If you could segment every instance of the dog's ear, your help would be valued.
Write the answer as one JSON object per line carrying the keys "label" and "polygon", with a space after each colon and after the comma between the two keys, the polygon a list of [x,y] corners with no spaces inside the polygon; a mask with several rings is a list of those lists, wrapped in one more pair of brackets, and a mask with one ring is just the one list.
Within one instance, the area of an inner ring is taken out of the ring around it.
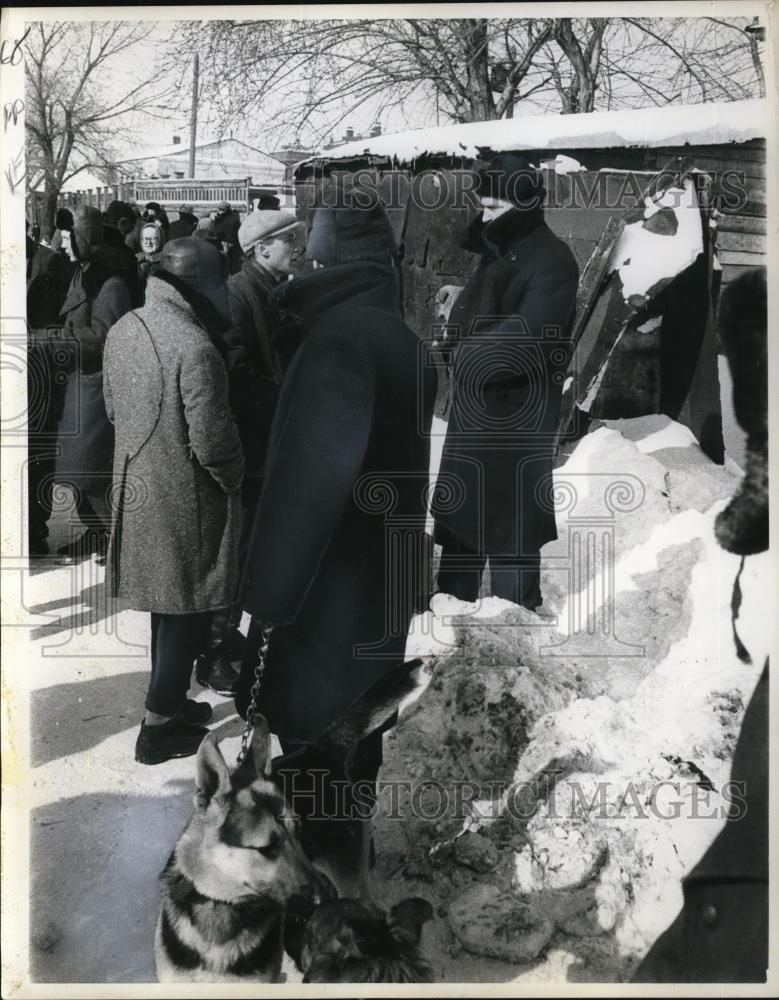
{"label": "dog's ear", "polygon": [[355,701],[339,718],[326,727],[318,741],[318,749],[329,759],[342,759],[367,735],[387,722],[404,702],[418,689],[422,690],[421,670],[425,662],[419,658],[400,664],[381,678]]}
{"label": "dog's ear", "polygon": [[197,789],[194,800],[195,807],[199,809],[205,809],[212,800],[225,800],[232,790],[229,769],[219,748],[214,733],[210,733],[202,741],[198,750],[196,761],[196,783]]}
{"label": "dog's ear", "polygon": [[271,734],[266,719],[261,714],[256,714],[254,718],[254,729],[252,737],[251,749],[252,759],[257,775],[261,775],[267,778],[271,778],[272,772],[271,743]]}
{"label": "dog's ear", "polygon": [[394,938],[401,943],[419,944],[423,924],[433,918],[433,908],[427,900],[419,897],[412,897],[401,901],[391,908],[388,916],[387,923]]}

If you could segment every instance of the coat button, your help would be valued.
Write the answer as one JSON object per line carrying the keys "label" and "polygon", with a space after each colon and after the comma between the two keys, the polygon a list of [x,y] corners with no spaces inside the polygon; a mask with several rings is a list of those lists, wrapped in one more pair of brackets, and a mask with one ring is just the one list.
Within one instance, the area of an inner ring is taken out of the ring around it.
{"label": "coat button", "polygon": [[711,903],[705,903],[701,909],[701,917],[702,921],[705,926],[712,927],[717,923],[718,917],[718,912],[716,906]]}

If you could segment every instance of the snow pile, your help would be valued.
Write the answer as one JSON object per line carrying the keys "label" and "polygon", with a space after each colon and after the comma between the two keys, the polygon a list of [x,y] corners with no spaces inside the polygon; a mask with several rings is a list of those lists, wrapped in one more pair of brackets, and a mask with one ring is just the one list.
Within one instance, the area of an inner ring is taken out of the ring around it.
{"label": "snow pile", "polygon": [[[732,633],[731,595],[740,560],[716,546],[713,520],[739,482],[728,470],[712,465],[686,430],[663,416],[614,422],[585,437],[555,476],[559,539],[543,549],[543,617],[492,598],[472,606],[441,596],[434,603],[428,640],[447,639],[432,666],[430,687],[387,742],[382,778],[433,784],[402,799],[394,820],[378,823],[379,846],[398,837],[398,816],[411,860],[402,871],[398,894],[409,893],[408,879],[423,882],[412,890],[434,897],[449,919],[435,940],[451,961],[463,949],[488,961],[515,962],[514,981],[555,978],[576,962],[578,979],[626,979],[654,939],[672,921],[681,903],[681,882],[721,829],[733,792],[727,784],[742,715],[758,678],[769,640],[765,587],[767,556],[748,559],[741,581],[744,598],[737,626],[754,664],[739,661]],[[459,784],[470,788],[459,816],[432,807]]]}

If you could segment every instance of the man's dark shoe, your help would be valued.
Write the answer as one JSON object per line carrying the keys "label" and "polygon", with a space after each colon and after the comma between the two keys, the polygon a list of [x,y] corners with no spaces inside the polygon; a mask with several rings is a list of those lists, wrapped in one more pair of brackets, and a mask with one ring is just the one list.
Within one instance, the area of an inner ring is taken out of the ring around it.
{"label": "man's dark shoe", "polygon": [[213,715],[213,709],[211,705],[206,702],[201,702],[191,699],[186,699],[180,708],[178,714],[178,719],[191,726],[197,726],[204,725],[210,721]]}
{"label": "man's dark shoe", "polygon": [[45,564],[49,566],[69,566],[74,565],[76,561],[75,557],[69,554],[60,554],[52,551],[46,541],[41,541],[30,547],[29,556],[29,560],[37,565]]}
{"label": "man's dark shoe", "polygon": [[195,672],[198,683],[218,694],[225,696],[232,696],[235,692],[238,680],[238,673],[227,654],[220,645],[201,654],[195,662]]}
{"label": "man's dark shoe", "polygon": [[148,726],[142,721],[135,749],[135,760],[140,763],[150,765],[161,763],[171,759],[191,756],[196,753],[200,744],[209,731],[204,727],[188,725],[179,719],[175,718],[168,722],[158,725]]}
{"label": "man's dark shoe", "polygon": [[57,556],[61,558],[64,557],[68,558],[72,561],[85,559],[91,556],[98,546],[94,531],[87,530],[79,537],[57,549]]}

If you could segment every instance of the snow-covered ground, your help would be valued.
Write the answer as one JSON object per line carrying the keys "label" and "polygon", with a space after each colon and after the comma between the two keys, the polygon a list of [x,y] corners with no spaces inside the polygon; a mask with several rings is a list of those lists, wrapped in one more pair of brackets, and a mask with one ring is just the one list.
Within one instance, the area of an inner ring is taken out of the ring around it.
{"label": "snow-covered ground", "polygon": [[[453,982],[604,981],[625,978],[653,938],[673,917],[680,900],[679,882],[718,832],[722,819],[690,819],[692,796],[702,792],[695,767],[711,781],[707,812],[719,810],[741,717],[758,676],[771,622],[766,557],[747,559],[739,634],[753,656],[753,666],[738,661],[731,634],[730,598],[739,560],[716,547],[712,521],[739,481],[732,471],[710,464],[689,433],[663,416],[612,422],[583,439],[557,475],[560,539],[543,549],[543,618],[491,597],[469,606],[441,595],[413,625],[408,652],[429,655],[429,685],[386,740],[384,782],[412,782],[393,815],[385,796],[377,823],[376,895],[387,904],[410,894],[428,897],[438,909],[423,938],[439,980]],[[42,982],[152,982],[152,938],[158,900],[157,876],[191,809],[192,759],[143,769],[132,758],[148,674],[148,616],[133,613],[111,616],[105,604],[103,570],[86,561],[75,568],[20,574],[24,607],[9,678],[4,812],[7,832],[18,837],[20,883],[30,877],[31,977]],[[515,783],[531,785],[551,769],[561,772],[523,820],[506,811],[505,788]],[[430,797],[470,781],[476,803],[468,815],[420,816]],[[195,689],[215,706],[213,727],[226,741],[226,757],[237,751],[240,724],[229,701]],[[679,782],[680,817],[636,816],[662,781]],[[578,815],[568,807],[580,795],[591,801],[602,788],[607,812],[629,796],[621,815]],[[27,900],[23,891],[15,900],[21,963],[25,961]],[[440,455],[443,426],[436,426],[433,455]],[[27,810],[32,854],[26,858]],[[417,785],[434,782],[414,798]]]}

